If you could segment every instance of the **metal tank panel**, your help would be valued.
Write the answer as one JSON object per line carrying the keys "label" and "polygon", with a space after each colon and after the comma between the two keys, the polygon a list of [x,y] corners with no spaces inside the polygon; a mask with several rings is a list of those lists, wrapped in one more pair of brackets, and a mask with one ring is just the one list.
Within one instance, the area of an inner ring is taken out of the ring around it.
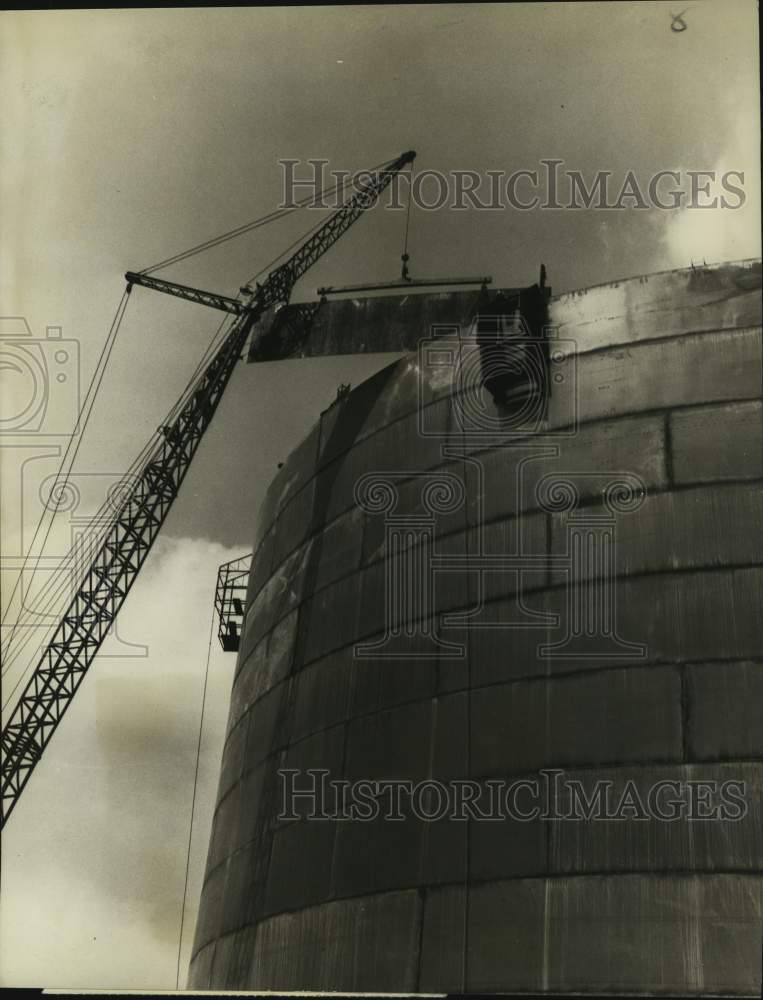
{"label": "metal tank panel", "polygon": [[[445,364],[428,368],[419,352],[387,367],[327,410],[277,474],[261,511],[190,976],[193,988],[385,991],[675,991],[759,993],[763,912],[763,826],[761,822],[763,669],[763,568],[760,262],[649,275],[556,297],[549,306],[556,339],[576,344],[550,356],[555,381],[545,418],[505,441],[464,431],[463,400]],[[281,820],[278,769],[327,769],[332,779],[535,779],[543,769],[563,769],[566,778],[629,783],[644,795],[659,781],[745,781],[747,813],[736,820],[442,821]],[[426,542],[446,567],[410,615],[433,625],[405,637],[397,658],[356,657],[353,648],[386,638],[390,538],[388,498],[355,489],[369,473],[394,484],[394,514],[407,524],[428,524]],[[556,626],[603,569],[590,561],[568,567],[571,509],[607,518],[614,552],[613,597],[620,656],[608,631],[587,636],[584,656],[559,644]],[[483,553],[539,557],[514,571],[486,571]],[[647,489],[634,500],[606,491],[624,473]],[[442,616],[481,605],[475,618],[443,628]],[[496,628],[526,615],[547,622],[542,628]],[[465,648],[461,658],[447,646],[432,656],[432,634]],[[467,356],[478,349],[468,334],[458,348]]]}

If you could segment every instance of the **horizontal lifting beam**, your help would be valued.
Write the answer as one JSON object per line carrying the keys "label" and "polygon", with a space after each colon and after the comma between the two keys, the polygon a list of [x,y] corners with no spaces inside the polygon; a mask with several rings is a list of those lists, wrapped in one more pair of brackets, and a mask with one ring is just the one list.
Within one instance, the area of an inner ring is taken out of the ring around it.
{"label": "horizontal lifting beam", "polygon": [[466,285],[474,285],[485,286],[492,283],[492,277],[487,276],[483,277],[461,277],[442,279],[415,279],[381,283],[344,286],[329,286],[317,288],[317,294],[321,296],[332,294],[347,294],[367,291],[388,290],[392,289],[402,290],[420,287],[442,287]]}

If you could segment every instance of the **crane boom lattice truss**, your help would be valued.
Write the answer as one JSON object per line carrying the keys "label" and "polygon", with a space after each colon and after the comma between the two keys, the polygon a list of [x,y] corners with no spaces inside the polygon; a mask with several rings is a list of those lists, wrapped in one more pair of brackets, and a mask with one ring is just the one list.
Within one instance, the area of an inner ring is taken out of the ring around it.
{"label": "crane boom lattice truss", "polygon": [[54,633],[2,733],[2,819],[4,824],[91,664],[116,617],[168,513],[204,433],[213,416],[244,344],[249,323],[239,323],[232,329],[173,424],[164,430],[164,439],[149,461],[107,532],[81,584]]}
{"label": "crane boom lattice truss", "polygon": [[[359,190],[332,214],[297,250],[242,302],[134,272],[127,272],[128,287],[138,284],[233,314],[238,317],[205,370],[199,376],[172,424],[162,429],[163,437],[143,466],[142,471],[111,522],[76,593],[51,638],[0,736],[2,799],[1,827],[5,824],[123,604],[161,528],[205,432],[210,423],[253,326],[269,306],[288,302],[294,284],[376,200],[397,173],[416,156],[410,151],[369,177]],[[277,324],[274,332],[261,335],[259,357],[281,356]]]}

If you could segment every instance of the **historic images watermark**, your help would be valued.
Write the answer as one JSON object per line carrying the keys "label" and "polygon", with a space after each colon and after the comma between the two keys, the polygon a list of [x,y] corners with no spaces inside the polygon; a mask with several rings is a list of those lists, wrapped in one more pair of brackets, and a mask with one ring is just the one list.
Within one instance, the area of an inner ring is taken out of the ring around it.
{"label": "historic images watermark", "polygon": [[[639,509],[646,497],[646,486],[637,474],[626,470],[599,472],[564,466],[561,442],[577,433],[576,345],[547,328],[534,335],[519,315],[492,316],[490,337],[478,328],[474,337],[451,329],[437,329],[419,344],[419,436],[439,440],[441,465],[431,471],[391,470],[363,474],[355,484],[355,503],[370,518],[383,518],[385,566],[385,625],[382,637],[354,646],[356,659],[466,659],[463,630],[536,630],[538,656],[599,662],[644,659],[647,647],[620,632],[617,605],[616,538],[619,520]],[[499,549],[488,542],[488,525],[496,510],[513,524],[510,540]],[[553,587],[564,596],[555,610],[533,609],[529,594]],[[546,514],[553,520],[554,545],[545,537],[542,543],[530,528],[530,517]],[[469,533],[462,548],[440,544],[455,523]],[[507,457],[497,484],[489,478],[487,453]],[[437,589],[468,595],[460,607],[443,607]],[[435,400],[449,397],[452,418],[444,424]],[[499,611],[489,597],[498,591],[503,600]],[[489,507],[491,488],[498,501]]]}
{"label": "historic images watermark", "polygon": [[[3,516],[0,570],[3,598],[3,676],[37,652],[42,634],[60,620],[60,609],[75,593],[97,549],[98,540],[129,493],[136,477],[117,472],[71,472],[70,463],[83,430],[80,345],[78,339],[64,336],[61,326],[48,326],[43,337],[34,335],[25,317],[0,317],[0,454],[3,471],[2,500]],[[124,640],[113,624],[109,645],[102,655],[145,657],[148,651],[145,645]]]}
{"label": "historic images watermark", "polygon": [[300,819],[369,822],[380,819],[399,823],[408,819],[426,822],[450,821],[618,821],[739,821],[748,814],[747,789],[745,780],[662,779],[640,787],[634,780],[595,779],[588,782],[566,775],[563,769],[541,769],[537,776],[515,779],[459,780],[363,779],[353,780],[331,779],[329,769],[279,769],[281,808],[278,820],[295,821]]}
{"label": "historic images watermark", "polygon": [[[396,174],[384,195],[384,208],[403,211],[409,202],[426,211],[445,209],[457,211],[474,210],[624,210],[739,209],[746,203],[745,172],[741,170],[692,169],[688,170],[660,169],[643,176],[630,169],[623,174],[607,169],[585,172],[567,165],[563,159],[545,158],[532,166],[514,170],[492,169],[481,172],[469,169],[442,171],[427,169]],[[346,195],[365,191],[376,175],[375,171],[328,170],[328,159],[312,158],[306,160],[280,159],[282,191],[279,209],[290,209],[302,205],[310,208],[337,209]],[[369,197],[368,207],[372,207],[377,199]]]}

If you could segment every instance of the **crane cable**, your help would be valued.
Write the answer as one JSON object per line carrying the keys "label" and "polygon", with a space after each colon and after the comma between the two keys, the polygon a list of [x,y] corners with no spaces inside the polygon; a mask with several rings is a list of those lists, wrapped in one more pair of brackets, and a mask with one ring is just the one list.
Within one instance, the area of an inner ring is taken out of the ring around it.
{"label": "crane cable", "polygon": [[[65,489],[97,396],[124,314],[129,293],[126,289],[121,299],[89,387],[52,488],[60,497]],[[30,628],[11,653],[16,633],[32,615],[45,615],[51,611],[69,584],[67,569],[72,549],[62,561],[38,595],[32,608],[23,606],[19,616],[13,624],[5,648],[4,663],[0,676],[5,675],[34,635],[34,627]],[[115,510],[112,501],[108,496],[77,541],[83,544],[106,535],[119,514],[124,502]],[[183,405],[197,378],[216,348],[225,324],[233,318],[226,316],[219,325],[176,402],[165,417],[163,423],[169,423]],[[37,572],[58,508],[44,507],[8,604],[8,610],[22,580],[46,514],[50,512],[50,520],[38,554],[29,585]],[[160,434],[155,432],[137,455],[122,477],[123,482],[134,474],[159,443]],[[64,469],[72,442],[81,424],[81,433],[65,473]],[[2,708],[6,707],[30,668],[30,664],[3,703]],[[110,520],[104,520],[102,516],[111,507],[113,514]],[[53,622],[48,631],[55,627]]]}
{"label": "crane cable", "polygon": [[181,957],[191,858],[192,842],[199,774],[204,719],[207,697],[208,682],[215,617],[214,601],[213,603],[207,653],[196,753],[196,758],[187,851],[178,947],[176,982],[176,989],[179,990]]}
{"label": "crane cable", "polygon": [[[18,628],[31,613],[44,615],[51,611],[69,585],[68,572],[73,546],[38,595],[32,607],[23,609],[22,614],[14,626]],[[128,498],[125,494],[120,505],[116,507],[109,495],[79,537],[80,544],[87,542],[97,544],[96,539],[103,539],[114,524]],[[221,337],[224,326],[234,318],[227,315],[221,322],[187,382],[179,398],[168,412],[163,421],[165,425],[171,422],[190,396],[197,378],[228,332]],[[149,439],[122,476],[122,483],[137,474],[162,439],[158,430]],[[12,655],[8,652],[2,673],[4,676],[34,635],[31,628],[18,643]],[[31,668],[30,663],[2,706],[4,709],[17,688]],[[103,516],[110,508],[110,517],[107,521]],[[51,623],[48,629],[48,635],[56,624]],[[53,517],[58,512],[53,509]]]}
{"label": "crane cable", "polygon": [[414,171],[414,167],[412,163],[408,172],[410,179],[410,183],[407,207],[403,249],[401,257],[402,266],[401,275],[402,280],[410,280],[408,265],[410,257],[408,253],[408,245],[411,210],[411,205],[413,198],[412,192]]}
{"label": "crane cable", "polygon": [[[189,258],[208,249],[213,248],[239,236],[257,229],[292,213],[325,195],[340,192],[351,183],[351,178],[349,174],[343,179],[326,188],[321,188],[290,206],[274,210],[267,214],[178,253],[136,273],[148,275],[162,268]],[[370,173],[380,170],[394,162],[394,160],[386,160],[364,172]],[[284,255],[279,254],[276,260]]]}
{"label": "crane cable", "polygon": [[[70,550],[38,596],[34,605],[26,610],[27,617],[33,613],[44,615],[50,613],[70,584],[68,569]],[[80,537],[94,546],[107,535],[118,518],[130,495],[125,492],[120,505],[115,507],[109,496],[91,519],[88,526]],[[206,365],[206,358],[214,353],[224,327],[233,318],[226,316],[219,325],[196,368],[190,377],[181,396],[168,413],[164,422],[169,422],[193,391],[197,377]],[[155,432],[123,475],[123,483],[129,477],[137,474],[161,439],[161,433]],[[3,677],[35,634],[31,627],[17,644],[12,655],[6,655],[6,663],[2,671]],[[5,709],[16,691],[34,665],[30,661],[1,707]],[[111,517],[107,520],[102,519],[102,514],[111,508]],[[48,637],[55,626],[54,622],[48,626]],[[16,625],[22,624],[22,618],[18,618]]]}
{"label": "crane cable", "polygon": [[[33,636],[34,630],[30,628],[11,653],[10,648],[16,629],[21,627],[33,613],[42,616],[50,612],[69,585],[70,556],[74,550],[73,546],[37,596],[33,605],[22,609],[9,638],[2,675],[5,675]],[[112,497],[108,496],[79,537],[78,544],[94,543],[96,539],[105,537],[117,518],[127,499],[125,494],[120,504],[115,507]],[[165,416],[163,424],[170,423],[190,394],[197,378],[216,349],[224,326],[233,318],[226,316],[219,325],[187,382],[179,398]],[[149,439],[122,476],[121,482],[125,482],[138,473],[147,458],[159,444],[162,435],[157,431]],[[65,489],[71,469],[71,465],[60,485],[60,489]],[[23,678],[23,674],[3,705],[4,709]],[[47,533],[38,556],[38,565],[47,540]],[[59,488],[60,469],[53,488]],[[58,511],[53,508],[48,534],[52,525],[52,519]],[[31,558],[31,547],[26,559]],[[104,515],[110,512],[110,516],[107,520]],[[55,626],[53,622],[49,627],[49,631]]]}
{"label": "crane cable", "polygon": [[[129,293],[129,288],[123,295],[91,383],[51,491],[65,489],[103,377],[124,313]],[[325,195],[343,190],[351,182],[348,175],[328,188],[321,188],[292,207],[276,210],[163,260],[138,273],[147,274],[191,257],[285,216]],[[55,578],[59,572],[63,574],[66,567],[64,561],[42,590],[33,609],[22,607],[20,617],[13,623],[7,645],[6,664],[2,670],[3,676],[18,657],[18,653],[11,658],[8,654],[18,628],[34,613],[44,613],[50,610],[66,586],[66,578],[59,587],[55,587]],[[38,569],[57,509],[45,505],[12,593],[10,605],[22,580],[27,564],[47,511],[51,510],[51,517],[32,574],[32,581]],[[165,422],[169,422],[181,406],[185,395],[189,390],[207,357],[211,355],[213,346],[226,322],[227,318],[220,325],[179,399],[171,409]],[[253,282],[323,224],[322,218],[316,224],[279,254],[252,278]],[[158,442],[159,436],[154,434],[122,477],[126,479]],[[85,540],[90,542],[97,534],[99,515],[112,504],[108,498],[91,520],[84,534]],[[66,472],[62,475],[71,444],[76,434],[86,406],[87,411],[80,435]],[[395,161],[387,160],[369,169],[367,173],[379,171]],[[120,513],[117,509],[110,523],[103,523],[103,536]],[[27,634],[27,639],[21,642],[19,652],[27,643],[32,634],[31,629]],[[43,610],[39,606],[39,601],[50,596]],[[97,385],[88,405],[88,398],[97,377]],[[99,374],[98,368],[103,359],[105,364]],[[20,683],[21,677],[11,693],[11,697]],[[8,697],[2,707],[9,703]],[[50,587],[53,593],[46,594]],[[408,210],[410,214],[410,195]]]}
{"label": "crane cable", "polygon": [[[311,227],[281,252],[262,268],[248,281],[249,286],[258,280],[263,274],[271,269],[280,260],[296,247],[308,238],[322,226],[325,220],[321,218]],[[388,160],[371,168],[363,173],[371,174],[378,171],[383,172],[384,168],[396,161]],[[334,188],[346,186],[350,181],[346,179],[343,185],[336,185],[326,191],[332,191]]]}
{"label": "crane cable", "polygon": [[[73,464],[76,458],[96,400],[126,309],[129,293],[126,289],[121,298],[113,319],[84,400],[79,412],[73,429],[66,446],[51,492],[51,497],[56,489],[62,490],[66,487]],[[28,561],[32,558],[32,551],[43,524],[47,511],[51,514],[30,579],[30,587],[39,566],[55,516],[56,508],[51,508],[44,502],[43,510],[38,521],[32,540],[15,583],[7,606],[9,610],[27,568]],[[11,633],[7,643],[9,647],[21,619],[17,619],[11,627]],[[72,450],[72,445],[76,438],[76,443]]]}
{"label": "crane cable", "polygon": [[[126,310],[127,291],[122,297],[99,358],[85,398],[81,406],[51,490],[50,496],[66,487],[71,470],[78,453],[85,430],[89,422],[97,395]],[[14,597],[20,581],[29,561],[32,557],[32,549],[42,526],[47,511],[51,512],[52,516],[42,543],[32,575],[36,573],[57,509],[60,505],[60,499],[53,508],[45,502],[42,513],[23,563],[21,573],[12,592],[10,600]],[[70,458],[72,443],[79,434],[78,439]]]}

